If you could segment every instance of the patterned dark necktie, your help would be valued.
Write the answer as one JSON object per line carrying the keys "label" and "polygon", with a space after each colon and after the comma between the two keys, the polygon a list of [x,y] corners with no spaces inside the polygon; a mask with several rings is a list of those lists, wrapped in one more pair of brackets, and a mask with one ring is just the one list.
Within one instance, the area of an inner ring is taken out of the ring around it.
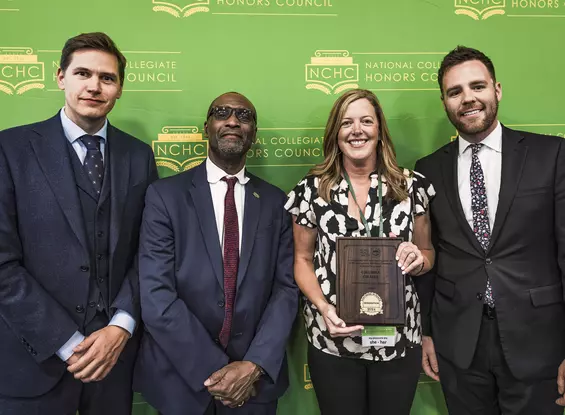
{"label": "patterned dark necktie", "polygon": [[104,174],[104,167],[102,154],[100,150],[100,142],[101,138],[97,136],[83,135],[80,139],[87,149],[87,151],[83,166],[87,175],[96,191],[98,196],[100,195]]}
{"label": "patterned dark necktie", "polygon": [[[473,219],[473,230],[484,251],[488,249],[491,233],[488,212],[488,207],[487,198],[484,175],[478,156],[478,152],[482,148],[483,144],[471,144],[470,147],[472,151],[472,159],[470,171],[471,195],[471,204]],[[494,300],[490,280],[487,276],[487,283],[484,300],[487,305],[494,308]]]}
{"label": "patterned dark necktie", "polygon": [[224,281],[225,305],[225,315],[219,338],[222,345],[225,349],[229,341],[232,323],[239,260],[239,232],[238,219],[234,195],[234,189],[237,178],[233,177],[229,178],[225,177],[221,179],[227,183],[228,189],[225,197],[224,206],[224,232],[223,259]]}

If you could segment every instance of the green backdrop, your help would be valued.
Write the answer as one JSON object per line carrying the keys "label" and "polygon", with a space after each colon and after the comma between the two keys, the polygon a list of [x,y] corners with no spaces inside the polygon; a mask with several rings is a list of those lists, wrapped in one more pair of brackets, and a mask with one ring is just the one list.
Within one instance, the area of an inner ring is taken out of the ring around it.
{"label": "green backdrop", "polygon": [[[63,105],[63,95],[57,88],[54,76],[64,40],[81,32],[105,31],[116,41],[129,60],[124,94],[109,117],[114,125],[153,145],[161,176],[174,174],[200,162],[207,155],[207,145],[201,134],[205,112],[212,99],[223,92],[235,90],[247,95],[258,109],[259,125],[258,139],[248,155],[248,168],[287,192],[321,156],[323,129],[330,108],[340,91],[359,86],[373,90],[381,100],[402,166],[411,167],[417,159],[449,141],[456,134],[443,113],[436,81],[437,68],[443,55],[459,43],[478,48],[493,58],[504,91],[499,115],[505,125],[548,134],[565,135],[565,45],[565,0],[139,0],[100,0],[82,3],[72,0],[0,0],[0,129],[49,118]],[[299,317],[288,348],[291,364],[291,387],[280,403],[279,414],[315,415],[318,411],[305,360],[305,334]],[[439,385],[423,376],[412,409],[413,415],[446,414]],[[140,397],[136,396],[135,415],[156,414]]]}

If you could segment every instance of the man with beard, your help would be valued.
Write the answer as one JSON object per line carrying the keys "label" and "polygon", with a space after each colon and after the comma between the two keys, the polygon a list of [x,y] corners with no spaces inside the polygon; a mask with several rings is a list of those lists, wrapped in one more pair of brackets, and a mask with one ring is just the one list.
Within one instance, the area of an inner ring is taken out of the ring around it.
{"label": "man with beard", "polygon": [[436,261],[432,272],[416,279],[422,301],[423,315],[429,316],[424,328],[423,352],[423,368],[430,377],[440,377],[450,414],[510,415],[519,414],[563,414],[556,401],[559,396],[556,380],[559,365],[565,354],[565,307],[563,295],[563,279],[565,268],[565,143],[561,138],[512,130],[498,123],[497,113],[502,91],[491,60],[478,50],[459,46],[443,59],[438,75],[442,101],[448,117],[459,133],[458,139],[417,162],[415,169],[430,179],[436,189],[436,196],[430,205]]}
{"label": "man with beard", "polygon": [[285,348],[298,307],[298,290],[293,277],[293,248],[291,219],[283,208],[286,198],[284,192],[244,170],[246,155],[255,139],[257,128],[256,111],[250,101],[240,93],[221,94],[210,106],[204,126],[209,142],[209,156],[201,165],[179,175],[158,181],[148,189],[140,240],[140,292],[145,331],[136,367],[135,386],[154,407],[165,415],[241,414],[258,415],[275,415],[278,399],[288,387]]}

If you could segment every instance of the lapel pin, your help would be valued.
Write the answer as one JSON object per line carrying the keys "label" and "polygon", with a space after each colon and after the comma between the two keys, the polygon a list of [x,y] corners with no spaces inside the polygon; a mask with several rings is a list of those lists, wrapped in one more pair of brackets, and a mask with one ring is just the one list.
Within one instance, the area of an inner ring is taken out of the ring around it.
{"label": "lapel pin", "polygon": [[254,197],[255,197],[259,199],[260,197],[260,195],[256,192],[253,193]]}

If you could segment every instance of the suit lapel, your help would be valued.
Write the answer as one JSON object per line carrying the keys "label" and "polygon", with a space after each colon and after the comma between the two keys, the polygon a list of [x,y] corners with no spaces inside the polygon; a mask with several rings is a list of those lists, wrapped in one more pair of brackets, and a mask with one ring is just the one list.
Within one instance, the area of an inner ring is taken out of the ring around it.
{"label": "suit lapel", "polygon": [[501,181],[498,205],[490,241],[488,252],[491,250],[497,239],[503,226],[514,197],[521,178],[523,168],[527,153],[528,147],[521,144],[523,137],[518,133],[503,126],[502,141],[502,158]]}
{"label": "suit lapel", "polygon": [[77,238],[87,252],[88,246],[77,188],[71,163],[69,151],[59,115],[56,116],[37,126],[33,129],[38,135],[31,140],[31,144],[42,170],[46,177],[58,203]]}
{"label": "suit lapel", "polygon": [[104,182],[99,202],[100,206],[110,194],[110,207],[111,211],[110,220],[110,253],[112,258],[119,238],[121,219],[125,202],[127,196],[130,178],[130,155],[128,151],[127,142],[120,135],[119,131],[110,125],[108,125],[108,132],[106,146],[106,152],[107,158],[105,175],[110,168],[110,187],[106,179]]}
{"label": "suit lapel", "polygon": [[442,163],[442,175],[447,197],[459,225],[470,242],[477,251],[472,254],[483,253],[483,250],[475,235],[469,225],[465,217],[461,203],[458,188],[458,172],[457,168],[458,148],[458,140],[452,142],[445,151]]}
{"label": "suit lapel", "polygon": [[237,283],[237,288],[239,288],[246,274],[252,252],[261,211],[261,196],[254,183],[254,176],[250,176],[250,179],[245,186],[245,200],[243,224],[242,247],[241,246]]}
{"label": "suit lapel", "polygon": [[207,179],[205,162],[194,168],[193,186],[190,190],[191,197],[198,217],[198,223],[201,229],[207,251],[215,274],[219,284],[223,290],[224,285],[223,278],[223,260],[214,212],[214,208],[211,195],[210,187]]}

